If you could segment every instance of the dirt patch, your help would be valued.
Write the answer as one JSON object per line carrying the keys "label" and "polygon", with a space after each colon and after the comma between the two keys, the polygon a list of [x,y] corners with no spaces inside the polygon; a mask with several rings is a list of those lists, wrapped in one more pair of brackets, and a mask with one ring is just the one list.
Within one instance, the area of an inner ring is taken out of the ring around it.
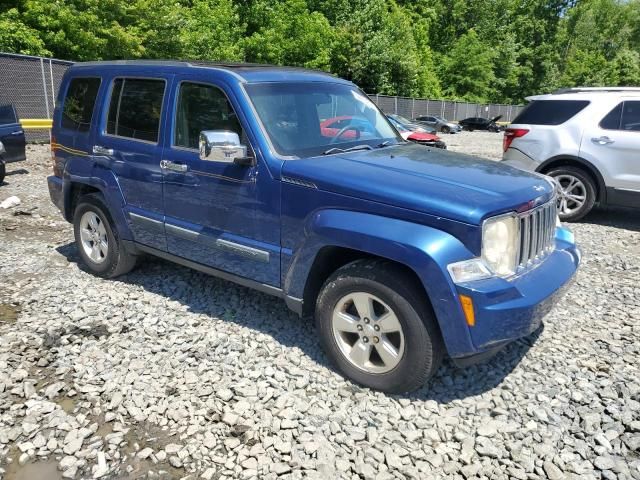
{"label": "dirt patch", "polygon": [[7,466],[5,476],[4,475],[5,480],[59,480],[63,478],[61,473],[57,468],[57,461],[52,458],[49,460],[39,461],[32,463],[28,463],[22,466],[18,463],[17,459]]}
{"label": "dirt patch", "polygon": [[0,325],[4,324],[8,324],[15,323],[19,315],[20,311],[19,307],[11,304],[0,303]]}

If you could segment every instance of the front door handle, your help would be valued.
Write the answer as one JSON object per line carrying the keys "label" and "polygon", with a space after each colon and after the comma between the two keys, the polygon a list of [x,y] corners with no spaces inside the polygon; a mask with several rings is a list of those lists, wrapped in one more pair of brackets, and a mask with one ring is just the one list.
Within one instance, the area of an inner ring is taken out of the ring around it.
{"label": "front door handle", "polygon": [[23,129],[18,131],[12,132],[10,135],[14,136],[23,135],[24,133]]}
{"label": "front door handle", "polygon": [[603,136],[599,137],[595,137],[590,140],[595,144],[600,145],[604,145],[613,144],[615,140],[611,140],[608,136]]}
{"label": "front door handle", "polygon": [[188,166],[185,164],[175,163],[171,161],[167,160],[162,160],[160,163],[160,168],[162,169],[169,170],[177,172],[184,173],[188,171]]}
{"label": "front door handle", "polygon": [[114,155],[114,150],[112,149],[97,145],[92,148],[93,154],[100,155],[110,156]]}

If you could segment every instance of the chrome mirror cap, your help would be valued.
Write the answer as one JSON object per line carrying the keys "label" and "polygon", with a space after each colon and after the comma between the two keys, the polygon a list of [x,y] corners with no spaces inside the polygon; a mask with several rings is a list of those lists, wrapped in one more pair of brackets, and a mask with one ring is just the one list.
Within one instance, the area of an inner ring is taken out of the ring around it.
{"label": "chrome mirror cap", "polygon": [[201,131],[199,138],[199,156],[201,160],[231,163],[238,159],[242,159],[247,157],[247,146],[241,145],[239,137],[237,133],[231,131],[221,130],[212,130],[210,131]]}

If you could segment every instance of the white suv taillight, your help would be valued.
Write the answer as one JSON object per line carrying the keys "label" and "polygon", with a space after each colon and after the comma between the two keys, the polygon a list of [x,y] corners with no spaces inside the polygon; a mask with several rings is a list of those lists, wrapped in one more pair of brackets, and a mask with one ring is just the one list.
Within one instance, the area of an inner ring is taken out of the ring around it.
{"label": "white suv taillight", "polygon": [[514,139],[522,137],[530,131],[528,129],[514,128],[507,128],[504,133],[503,144],[503,151],[506,152]]}

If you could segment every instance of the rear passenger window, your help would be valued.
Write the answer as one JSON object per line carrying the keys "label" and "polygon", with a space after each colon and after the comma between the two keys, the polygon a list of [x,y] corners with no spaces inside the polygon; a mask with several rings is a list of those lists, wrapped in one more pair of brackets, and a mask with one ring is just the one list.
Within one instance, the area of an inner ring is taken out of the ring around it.
{"label": "rear passenger window", "polygon": [[12,105],[0,105],[0,125],[14,124],[17,123],[17,118],[14,109]]}
{"label": "rear passenger window", "polygon": [[242,138],[242,130],[236,115],[226,96],[219,88],[209,85],[184,82],[180,84],[176,115],[174,137],[174,146],[192,149],[198,149],[199,136],[201,131],[210,130],[226,130],[235,132]]}
{"label": "rear passenger window", "polygon": [[522,112],[513,120],[512,124],[550,125],[559,125],[569,120],[585,108],[591,102],[580,100],[534,100],[526,106]]}
{"label": "rear passenger window", "polygon": [[161,114],[165,87],[165,80],[143,79],[126,79],[115,79],[110,102],[107,123],[107,134],[157,143],[158,139]]}
{"label": "rear passenger window", "polygon": [[625,101],[622,115],[621,128],[622,130],[631,131],[640,131],[640,101]]}
{"label": "rear passenger window", "polygon": [[620,127],[620,123],[622,115],[623,103],[619,103],[616,107],[607,114],[601,121],[599,126],[603,129],[614,130],[618,130]]}
{"label": "rear passenger window", "polygon": [[61,123],[63,128],[73,130],[77,132],[87,132],[90,128],[98,91],[101,82],[101,78],[75,78],[70,81],[63,104],[62,119]]}

